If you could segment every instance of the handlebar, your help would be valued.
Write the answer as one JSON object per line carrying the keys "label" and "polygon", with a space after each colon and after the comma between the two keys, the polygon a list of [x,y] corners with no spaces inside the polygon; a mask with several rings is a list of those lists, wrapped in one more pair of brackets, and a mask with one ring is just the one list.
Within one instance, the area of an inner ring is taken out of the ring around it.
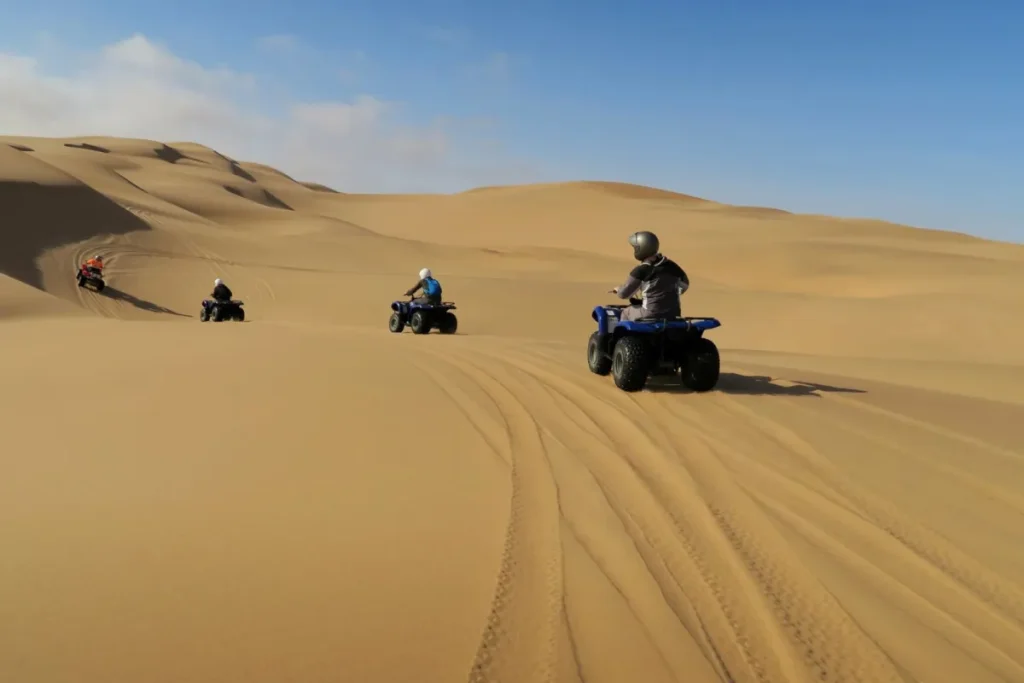
{"label": "handlebar", "polygon": [[605,308],[618,309],[623,309],[627,308],[631,306],[637,306],[642,304],[642,299],[630,299],[628,304],[611,304],[605,305]]}

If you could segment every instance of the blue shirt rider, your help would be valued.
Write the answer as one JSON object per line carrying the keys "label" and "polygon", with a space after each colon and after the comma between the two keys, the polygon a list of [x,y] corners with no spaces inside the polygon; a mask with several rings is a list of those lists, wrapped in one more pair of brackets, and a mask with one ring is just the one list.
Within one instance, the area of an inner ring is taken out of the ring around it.
{"label": "blue shirt rider", "polygon": [[441,304],[442,300],[442,288],[439,282],[433,278],[430,268],[424,268],[419,272],[420,280],[404,294],[407,296],[412,296],[419,290],[423,289],[423,296],[413,299],[413,303],[428,304]]}

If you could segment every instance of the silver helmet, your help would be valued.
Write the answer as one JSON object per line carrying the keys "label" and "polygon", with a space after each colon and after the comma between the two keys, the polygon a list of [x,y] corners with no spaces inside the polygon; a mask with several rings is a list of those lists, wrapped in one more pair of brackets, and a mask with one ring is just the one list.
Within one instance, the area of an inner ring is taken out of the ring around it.
{"label": "silver helmet", "polygon": [[654,233],[647,231],[640,231],[632,234],[629,238],[629,244],[634,248],[634,256],[637,261],[642,261],[658,253],[660,248],[660,243],[658,238]]}

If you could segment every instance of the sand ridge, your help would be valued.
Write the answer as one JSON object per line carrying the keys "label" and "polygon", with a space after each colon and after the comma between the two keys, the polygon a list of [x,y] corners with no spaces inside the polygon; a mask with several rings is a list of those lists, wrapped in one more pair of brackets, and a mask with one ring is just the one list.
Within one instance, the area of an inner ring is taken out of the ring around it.
{"label": "sand ridge", "polygon": [[[1024,247],[938,231],[745,207],[624,183],[584,182],[481,189],[449,196],[354,195],[190,143],[92,138],[0,138],[0,328],[4,335],[4,476],[0,482],[0,678],[21,681],[465,681],[582,682],[1024,681],[1024,361],[1017,312],[1024,301]],[[583,348],[592,326],[590,311],[630,269],[627,235],[652,228],[695,283],[683,300],[687,314],[719,316],[723,372],[717,391],[695,396],[668,382],[628,395],[586,370]],[[388,307],[428,265],[458,306],[459,332],[455,336],[389,334]],[[246,303],[246,323],[198,324],[198,305],[221,276]],[[74,285],[74,267],[95,252],[106,257],[108,289],[99,294]]]}

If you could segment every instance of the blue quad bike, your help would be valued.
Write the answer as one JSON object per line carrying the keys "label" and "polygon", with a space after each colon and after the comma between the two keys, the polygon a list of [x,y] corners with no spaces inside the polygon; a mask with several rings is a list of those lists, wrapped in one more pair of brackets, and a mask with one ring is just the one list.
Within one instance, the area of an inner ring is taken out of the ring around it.
{"label": "blue quad bike", "polygon": [[221,301],[216,301],[211,299],[207,299],[202,301],[202,307],[199,318],[201,322],[213,321],[214,322],[221,322],[227,320],[235,320],[241,322],[245,320],[245,313],[242,307],[245,303],[241,300]]}
{"label": "blue quad bike", "polygon": [[419,303],[411,299],[407,301],[395,301],[390,305],[393,311],[389,321],[389,330],[393,333],[401,333],[407,324],[415,334],[428,334],[431,330],[437,328],[441,334],[455,334],[458,324],[457,317],[451,312],[457,308],[453,302],[444,302],[437,304]]}
{"label": "blue quad bike", "polygon": [[721,323],[715,318],[692,317],[665,319],[650,318],[633,321],[620,321],[622,305],[596,306],[591,316],[597,323],[597,329],[590,337],[588,344],[588,362],[590,371],[603,377],[611,373],[616,386],[623,391],[634,392],[642,390],[651,376],[679,376],[683,386],[695,392],[705,392],[714,388],[719,379],[720,359],[716,344],[703,336],[705,331],[719,327]]}

